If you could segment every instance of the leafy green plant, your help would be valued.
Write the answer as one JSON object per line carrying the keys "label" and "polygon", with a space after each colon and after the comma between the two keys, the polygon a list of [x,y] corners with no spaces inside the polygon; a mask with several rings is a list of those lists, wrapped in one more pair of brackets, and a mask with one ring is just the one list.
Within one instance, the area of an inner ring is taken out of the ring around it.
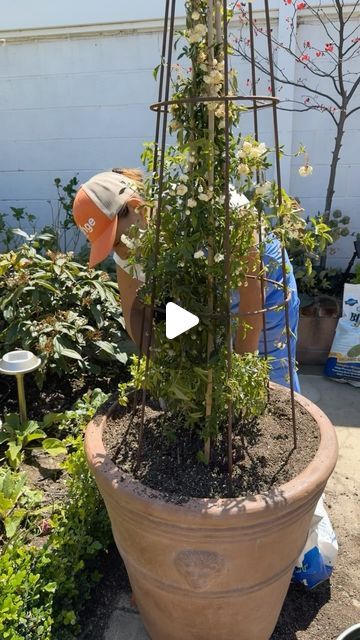
{"label": "leafy green plant", "polygon": [[13,413],[5,416],[5,421],[2,423],[0,433],[0,445],[7,443],[7,449],[5,453],[8,462],[12,469],[17,469],[20,465],[23,459],[24,451],[27,448],[41,445],[46,452],[52,455],[58,455],[66,453],[66,448],[62,445],[61,441],[55,438],[47,438],[41,424],[32,420],[22,423],[18,414]]}
{"label": "leafy green plant", "polygon": [[[61,416],[64,422],[62,430],[66,433],[66,421],[70,419],[73,436],[68,440],[72,451],[63,465],[67,475],[67,498],[62,505],[58,505],[51,519],[52,529],[44,545],[25,544],[26,537],[16,530],[16,534],[5,541],[0,558],[0,637],[9,640],[75,640],[79,632],[79,615],[93,587],[100,578],[101,555],[106,549],[111,539],[111,531],[104,506],[88,469],[84,454],[82,432],[85,425],[107,396],[97,389],[92,393],[85,394],[83,402]],[[15,506],[23,507],[22,498],[28,491],[24,482],[24,475],[7,471],[2,474],[8,478],[5,495],[9,502],[1,502],[1,479],[0,484],[0,502],[5,516]],[[37,503],[29,501],[25,508]]]}
{"label": "leafy green plant", "polygon": [[[29,212],[24,208],[10,207],[11,215],[0,212],[0,242],[3,248],[7,251],[18,248],[23,242],[29,243],[39,250],[67,251],[71,249],[75,252],[80,240],[80,232],[73,221],[72,208],[78,185],[78,179],[76,175],[63,185],[60,178],[55,178],[54,183],[57,193],[57,202],[55,208],[50,200],[52,223],[41,228],[37,215]],[[14,227],[17,222],[18,227]]]}
{"label": "leafy green plant", "polygon": [[30,489],[26,484],[27,480],[26,473],[22,472],[21,473],[13,472],[9,469],[5,468],[0,468],[0,521],[3,531],[0,530],[0,542],[3,537],[10,539],[14,537],[25,518],[40,512],[34,508],[40,506],[42,499],[42,495],[40,491]]}
{"label": "leafy green plant", "polygon": [[79,183],[77,176],[73,176],[64,186],[60,178],[55,178],[54,182],[57,192],[57,202],[55,207],[49,202],[52,213],[52,224],[43,228],[42,232],[48,232],[54,234],[54,250],[66,252],[70,250],[75,252],[80,240],[80,232],[74,221],[72,213],[73,204]]}
{"label": "leafy green plant", "polygon": [[306,299],[323,294],[332,294],[338,290],[342,277],[342,271],[333,267],[321,268],[321,256],[325,255],[330,246],[329,255],[336,253],[334,245],[339,238],[349,236],[349,230],[350,216],[344,216],[340,210],[334,210],[329,221],[325,224],[321,215],[306,218],[307,227],[310,232],[308,243],[304,243],[301,238],[291,238],[287,248],[292,262],[299,292],[306,295]]}
{"label": "leafy green plant", "polygon": [[73,640],[77,637],[79,630],[78,622],[79,614],[94,585],[99,580],[98,562],[99,552],[106,550],[111,538],[111,531],[103,504],[88,470],[83,451],[82,436],[72,442],[74,449],[65,466],[69,475],[67,500],[52,518],[53,530],[44,546],[39,548],[22,544],[17,537],[7,543],[0,558],[0,636],[5,639],[50,640]]}
{"label": "leafy green plant", "polygon": [[98,407],[105,402],[107,396],[101,389],[96,388],[87,392],[75,402],[72,408],[62,412],[50,412],[45,415],[42,423],[44,428],[58,438],[77,435],[79,431],[79,424],[86,424],[95,407]]}
{"label": "leafy green plant", "polygon": [[117,287],[104,272],[88,268],[76,262],[71,253],[65,254],[48,252],[46,256],[42,255],[32,246],[25,244],[15,250],[0,256],[0,344],[2,352],[18,348],[29,349],[41,358],[43,364],[36,374],[37,383],[41,386],[46,375],[53,373],[60,377],[65,374],[75,376],[85,373],[99,374],[103,368],[112,363],[112,367],[126,363],[129,343],[125,333]]}
{"label": "leafy green plant", "polygon": [[[14,228],[14,226],[8,222],[9,215],[2,212],[0,214],[0,242],[3,248],[7,251],[16,248],[24,241],[21,236],[29,237],[28,233],[24,232],[18,228]],[[28,212],[23,208],[10,207],[12,214],[12,218],[18,225],[22,225],[27,227],[29,231],[35,234],[36,230],[36,215]]]}
{"label": "leafy green plant", "polygon": [[0,439],[0,445],[7,443],[8,446],[5,454],[9,464],[13,469],[17,469],[20,465],[23,458],[23,452],[26,447],[35,441],[40,441],[46,438],[46,433],[41,429],[36,421],[28,421],[22,424],[18,414],[13,413],[5,416],[5,421],[1,424]]}

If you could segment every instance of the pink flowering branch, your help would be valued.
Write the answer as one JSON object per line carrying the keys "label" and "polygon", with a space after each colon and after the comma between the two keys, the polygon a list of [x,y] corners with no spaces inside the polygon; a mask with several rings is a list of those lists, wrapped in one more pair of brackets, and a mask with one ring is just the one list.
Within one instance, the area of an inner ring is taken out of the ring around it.
{"label": "pink flowering branch", "polygon": [[[343,0],[334,0],[325,8],[320,0],[315,5],[305,0],[283,0],[290,11],[286,19],[288,31],[287,42],[281,42],[272,31],[271,38],[274,52],[292,58],[297,66],[301,64],[307,76],[288,77],[285,67],[275,60],[275,81],[282,88],[288,86],[303,90],[303,100],[282,98],[279,109],[288,111],[305,112],[313,110],[328,114],[332,120],[336,129],[335,142],[329,167],[329,174],[324,207],[324,219],[329,220],[335,189],[336,175],[347,119],[360,110],[359,97],[360,77],[351,67],[360,56],[360,24],[356,17],[360,4],[360,0],[356,0],[351,7],[344,5]],[[249,23],[249,17],[245,8],[245,3],[238,3],[240,25],[240,36],[234,40],[234,49],[242,58],[251,63],[251,55],[248,36],[243,32]],[[304,11],[322,28],[322,42],[300,41],[297,25],[298,19]],[[268,58],[256,47],[254,62],[257,70],[266,76],[269,76]],[[253,20],[254,35],[259,39],[268,37],[264,29]],[[328,88],[321,85],[324,79],[331,83]],[[325,267],[325,259],[321,265]],[[255,90],[249,85],[250,90]]]}

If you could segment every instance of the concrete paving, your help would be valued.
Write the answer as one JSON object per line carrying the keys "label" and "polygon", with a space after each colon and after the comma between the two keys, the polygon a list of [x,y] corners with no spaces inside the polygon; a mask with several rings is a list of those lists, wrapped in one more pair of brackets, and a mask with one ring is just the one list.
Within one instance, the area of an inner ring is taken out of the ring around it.
{"label": "concrete paving", "polygon": [[[343,488],[359,486],[360,478],[359,452],[360,448],[360,389],[348,385],[335,382],[318,375],[307,375],[301,374],[300,381],[303,395],[307,397],[314,402],[325,412],[336,427],[339,443],[339,457],[337,467],[328,485],[329,492],[336,495]],[[124,598],[124,593],[119,595],[115,608],[109,620],[108,626],[101,640],[151,640],[142,624],[139,614],[130,608],[128,597]]]}

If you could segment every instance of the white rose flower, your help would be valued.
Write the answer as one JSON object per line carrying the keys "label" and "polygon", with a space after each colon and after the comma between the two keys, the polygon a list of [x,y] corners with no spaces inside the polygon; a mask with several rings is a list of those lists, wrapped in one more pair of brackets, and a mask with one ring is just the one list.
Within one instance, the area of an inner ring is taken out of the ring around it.
{"label": "white rose flower", "polygon": [[222,104],[218,106],[215,112],[215,115],[219,118],[224,118],[225,114],[225,106],[226,105]]}
{"label": "white rose flower", "polygon": [[127,247],[130,249],[134,249],[135,248],[135,244],[134,241],[124,234],[122,234],[120,238],[121,242]]}
{"label": "white rose flower", "polygon": [[200,69],[205,72],[209,71],[208,70],[208,68],[206,64],[202,63],[200,65]]}
{"label": "white rose flower", "polygon": [[192,198],[190,198],[187,203],[187,206],[191,208],[194,208],[197,204],[196,200]]}
{"label": "white rose flower", "polygon": [[194,253],[194,259],[200,259],[205,257],[205,254],[203,250],[199,250]]}
{"label": "white rose flower", "polygon": [[240,163],[238,167],[238,173],[241,175],[248,175],[250,172],[250,170],[248,166],[244,163]]}
{"label": "white rose flower", "polygon": [[193,11],[191,15],[191,18],[195,21],[199,20],[200,16],[199,12],[197,11]]}
{"label": "white rose flower", "polygon": [[207,29],[205,25],[198,23],[194,28],[193,30],[189,30],[188,33],[188,38],[190,43],[195,43],[199,42],[203,39],[207,32]]}
{"label": "white rose flower", "polygon": [[304,177],[312,175],[313,171],[313,167],[312,166],[307,164],[308,165],[302,166],[299,168],[299,172],[300,176]]}
{"label": "white rose flower", "polygon": [[242,144],[242,149],[243,153],[248,154],[252,152],[253,147],[252,143],[248,141],[244,141],[243,146]]}
{"label": "white rose flower", "polygon": [[179,185],[178,186],[176,192],[177,195],[182,196],[186,194],[188,190],[187,186],[185,184],[181,184]]}
{"label": "white rose flower", "polygon": [[204,201],[208,201],[210,198],[208,194],[203,193],[199,193],[198,196],[199,200]]}
{"label": "white rose flower", "polygon": [[258,146],[254,145],[249,153],[249,157],[253,159],[258,159],[264,155],[266,153],[267,149],[265,144],[261,142]]}
{"label": "white rose flower", "polygon": [[179,180],[185,183],[188,182],[189,178],[187,174],[182,174],[179,179],[181,179]]}
{"label": "white rose flower", "polygon": [[270,181],[266,181],[261,185],[257,186],[255,191],[256,195],[263,197],[264,196],[270,193],[271,193],[271,189],[272,185]]}
{"label": "white rose flower", "polygon": [[224,260],[224,255],[219,253],[218,253],[214,256],[214,260],[217,264],[218,263]]}

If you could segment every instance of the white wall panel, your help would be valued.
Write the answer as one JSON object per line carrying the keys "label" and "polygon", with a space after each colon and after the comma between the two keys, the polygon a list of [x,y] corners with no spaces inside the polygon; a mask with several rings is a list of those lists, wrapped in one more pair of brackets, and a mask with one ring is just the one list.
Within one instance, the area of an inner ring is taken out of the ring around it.
{"label": "white wall panel", "polygon": [[[60,177],[65,182],[77,173],[81,182],[97,171],[116,166],[141,166],[140,156],[144,142],[153,139],[156,115],[148,110],[149,103],[156,101],[157,87],[152,75],[153,68],[159,63],[161,48],[161,20],[164,8],[164,0],[136,3],[120,0],[77,2],[65,0],[60,4],[42,0],[16,0],[6,4],[1,0],[3,6],[1,36],[6,38],[6,44],[0,48],[0,211],[8,211],[11,205],[24,206],[38,214],[42,224],[49,220],[49,200],[56,200],[53,178]],[[284,184],[300,199],[308,215],[322,210],[335,132],[329,116],[313,112],[288,114],[279,112],[280,136],[287,153],[295,152],[301,142],[307,147],[314,172],[310,178],[301,178],[298,173],[302,158],[284,159]],[[360,232],[360,111],[348,124],[338,169],[334,205],[352,218],[352,230]],[[271,109],[260,112],[261,139],[272,145],[272,115]],[[352,238],[343,238],[332,262],[342,264],[352,252]],[[320,36],[316,26],[302,22],[299,27],[299,39],[310,38],[314,41]],[[238,58],[234,63],[239,71],[239,89],[247,93],[248,71]],[[252,114],[243,114],[239,128],[243,133],[253,132]],[[75,35],[72,27],[77,25],[82,28],[90,25],[89,32]],[[177,16],[184,15],[184,1],[177,2]],[[271,7],[281,13],[284,9],[277,1],[272,0]],[[102,33],[102,25],[113,25],[111,32]],[[267,92],[268,81],[264,79],[261,84],[261,91]],[[300,100],[303,92],[298,88],[294,96]],[[296,74],[304,73],[301,64]]]}

